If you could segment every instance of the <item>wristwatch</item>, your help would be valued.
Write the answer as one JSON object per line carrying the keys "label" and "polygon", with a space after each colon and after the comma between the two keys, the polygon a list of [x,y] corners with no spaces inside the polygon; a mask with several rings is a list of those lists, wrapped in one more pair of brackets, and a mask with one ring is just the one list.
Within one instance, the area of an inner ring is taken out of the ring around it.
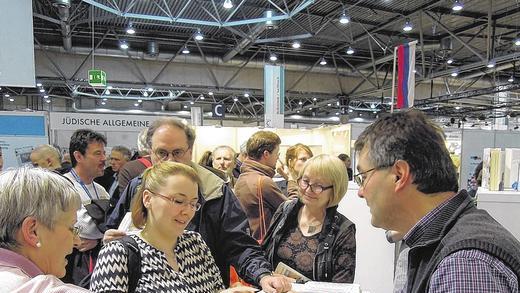
{"label": "wristwatch", "polygon": [[258,280],[259,285],[261,280],[264,277],[269,276],[273,276],[273,273],[269,271],[267,272],[265,272],[259,275]]}

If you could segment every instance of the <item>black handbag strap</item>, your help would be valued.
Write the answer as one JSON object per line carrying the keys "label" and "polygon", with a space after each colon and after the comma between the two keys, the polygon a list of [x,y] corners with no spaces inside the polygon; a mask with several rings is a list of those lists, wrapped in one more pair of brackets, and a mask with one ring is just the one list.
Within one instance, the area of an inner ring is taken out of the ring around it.
{"label": "black handbag strap", "polygon": [[140,250],[137,243],[134,238],[130,236],[126,236],[118,240],[123,243],[127,251],[128,257],[128,268],[129,276],[128,274],[129,282],[129,293],[135,292],[138,282],[141,277],[141,259]]}

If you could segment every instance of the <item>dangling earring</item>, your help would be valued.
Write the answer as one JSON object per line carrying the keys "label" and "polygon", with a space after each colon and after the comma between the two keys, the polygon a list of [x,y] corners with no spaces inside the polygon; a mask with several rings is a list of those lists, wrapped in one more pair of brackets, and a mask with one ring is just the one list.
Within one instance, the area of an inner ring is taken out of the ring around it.
{"label": "dangling earring", "polygon": [[36,245],[36,247],[41,248],[42,244],[41,246],[41,242],[37,242]]}

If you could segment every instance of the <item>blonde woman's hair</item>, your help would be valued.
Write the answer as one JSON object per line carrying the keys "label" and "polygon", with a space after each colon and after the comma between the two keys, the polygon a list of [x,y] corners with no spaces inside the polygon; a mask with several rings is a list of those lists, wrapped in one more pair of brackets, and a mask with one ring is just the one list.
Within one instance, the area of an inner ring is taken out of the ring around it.
{"label": "blonde woman's hair", "polygon": [[178,175],[187,177],[189,179],[199,187],[201,186],[200,180],[195,170],[191,167],[187,165],[174,162],[167,161],[154,165],[153,166],[145,170],[142,177],[142,181],[132,202],[131,207],[131,213],[133,225],[137,228],[142,229],[147,221],[148,211],[144,205],[143,200],[143,194],[145,190],[149,190],[155,192],[165,185],[168,177]]}
{"label": "blonde woman's hair", "polygon": [[337,157],[326,154],[321,154],[311,158],[305,163],[298,176],[298,180],[302,178],[304,173],[308,168],[309,173],[318,175],[322,178],[330,180],[333,187],[333,194],[328,203],[327,207],[337,206],[346,193],[348,188],[348,176],[343,162],[339,159]]}

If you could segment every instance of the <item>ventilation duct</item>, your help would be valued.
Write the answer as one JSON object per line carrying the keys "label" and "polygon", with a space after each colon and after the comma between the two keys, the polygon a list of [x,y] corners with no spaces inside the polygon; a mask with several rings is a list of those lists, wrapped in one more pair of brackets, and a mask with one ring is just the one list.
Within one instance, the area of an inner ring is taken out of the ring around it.
{"label": "ventilation duct", "polygon": [[147,50],[147,54],[152,57],[156,57],[159,53],[159,44],[155,41],[149,41],[148,43]]}
{"label": "ventilation duct", "polygon": [[441,42],[440,46],[440,50],[443,51],[451,52],[453,48],[452,41],[453,40],[449,37],[442,39]]}

